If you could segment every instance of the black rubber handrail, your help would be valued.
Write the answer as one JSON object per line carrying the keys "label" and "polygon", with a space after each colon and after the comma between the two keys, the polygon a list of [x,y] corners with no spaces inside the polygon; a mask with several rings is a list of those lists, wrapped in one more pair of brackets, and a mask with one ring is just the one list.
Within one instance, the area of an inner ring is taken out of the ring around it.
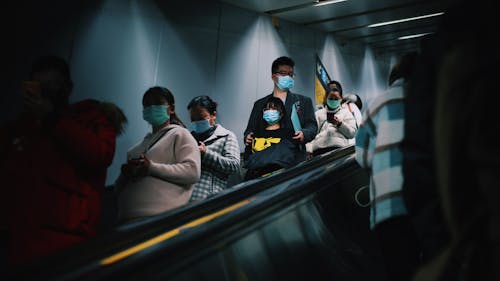
{"label": "black rubber handrail", "polygon": [[[269,177],[242,183],[209,199],[188,205],[144,221],[125,227],[119,228],[114,232],[47,259],[29,268],[30,272],[40,272],[35,276],[44,276],[44,273],[53,276],[68,276],[67,272],[84,274],[86,266],[91,273],[95,270],[96,262],[105,256],[132,246],[140,242],[202,216],[212,213],[264,191],[288,182],[295,182],[298,177],[353,154],[355,147],[349,146],[326,154]],[[298,194],[296,189],[291,188],[286,192],[281,193],[280,202],[291,200],[290,192]],[[266,203],[254,208],[252,212],[262,212],[270,202],[275,202],[271,200]],[[191,239],[189,234],[176,239]],[[235,214],[229,216],[233,220],[239,217]],[[177,247],[171,243],[169,247]]]}
{"label": "black rubber handrail", "polygon": [[[85,278],[91,280],[126,279],[129,274],[137,274],[136,271],[149,270],[151,266],[159,266],[163,272],[169,271],[172,276],[182,269],[189,269],[189,264],[209,253],[218,250],[218,245],[228,244],[254,230],[257,226],[265,224],[269,220],[273,220],[274,216],[278,216],[287,209],[293,208],[302,201],[326,188],[330,187],[350,176],[360,168],[352,157],[343,157],[343,159],[336,159],[341,162],[332,169],[324,167],[314,176],[305,174],[300,175],[306,177],[302,180],[294,180],[288,186],[288,181],[277,186],[280,190],[276,192],[264,191],[266,195],[228,214],[216,220],[211,221],[163,243],[159,243],[145,255],[134,256],[109,268],[103,268],[99,270],[86,272]],[[81,277],[85,272],[82,271],[70,277]],[[281,185],[287,185],[285,189],[281,189]],[[75,280],[75,278],[67,278],[66,280]]]}

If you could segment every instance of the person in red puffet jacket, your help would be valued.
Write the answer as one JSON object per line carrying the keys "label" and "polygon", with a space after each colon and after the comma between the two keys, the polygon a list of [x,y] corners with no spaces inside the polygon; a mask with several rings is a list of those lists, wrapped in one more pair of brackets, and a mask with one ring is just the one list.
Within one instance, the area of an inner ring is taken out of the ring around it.
{"label": "person in red puffet jacket", "polygon": [[0,131],[1,152],[4,157],[0,163],[1,175],[3,181],[2,192],[7,195],[0,205],[5,209],[2,213],[6,222],[2,234],[6,241],[6,253],[9,269],[17,268],[82,242],[96,235],[100,221],[102,192],[104,192],[107,168],[112,162],[115,151],[116,137],[121,134],[127,121],[121,109],[111,103],[88,99],[72,104],[68,104],[68,97],[71,92],[72,84],[69,74],[69,68],[63,59],[53,56],[41,57],[34,62],[29,81],[23,83],[24,112],[15,120],[6,124]]}

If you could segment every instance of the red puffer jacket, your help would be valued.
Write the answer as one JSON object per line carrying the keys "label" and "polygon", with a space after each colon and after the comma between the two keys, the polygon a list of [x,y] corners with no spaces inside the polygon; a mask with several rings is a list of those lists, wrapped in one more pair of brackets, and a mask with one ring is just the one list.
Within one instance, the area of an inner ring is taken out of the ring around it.
{"label": "red puffer jacket", "polygon": [[9,250],[9,260],[13,265],[22,264],[66,248],[96,235],[101,213],[101,198],[105,185],[106,172],[113,159],[115,148],[116,132],[113,126],[99,106],[99,102],[92,100],[84,100],[69,107],[67,111],[59,120],[51,132],[41,138],[32,147],[30,155],[23,155],[28,159],[16,159],[17,162],[26,161],[24,165],[18,162],[17,170],[13,174],[12,186],[15,190],[10,205],[14,215],[10,217]]}

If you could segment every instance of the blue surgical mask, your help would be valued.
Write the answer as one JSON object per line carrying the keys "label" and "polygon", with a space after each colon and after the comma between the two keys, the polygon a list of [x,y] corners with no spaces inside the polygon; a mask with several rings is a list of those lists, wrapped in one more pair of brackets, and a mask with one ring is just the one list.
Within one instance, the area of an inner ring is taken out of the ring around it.
{"label": "blue surgical mask", "polygon": [[170,117],[168,113],[168,106],[164,105],[150,105],[152,106],[145,107],[143,110],[143,119],[149,123],[154,126],[158,126],[163,124],[168,121]]}
{"label": "blue surgical mask", "polygon": [[210,124],[210,120],[209,119],[205,119],[203,120],[195,121],[191,122],[191,131],[193,131],[198,134],[204,133],[212,127]]}
{"label": "blue surgical mask", "polygon": [[273,125],[277,123],[280,119],[280,115],[279,111],[275,110],[267,110],[263,112],[263,118],[269,125]]}
{"label": "blue surgical mask", "polygon": [[327,99],[327,104],[329,108],[334,109],[338,108],[340,106],[341,102],[341,100],[339,100]]}
{"label": "blue surgical mask", "polygon": [[280,89],[286,91],[291,89],[294,85],[294,79],[287,75],[285,76],[278,76],[278,80],[277,85]]}

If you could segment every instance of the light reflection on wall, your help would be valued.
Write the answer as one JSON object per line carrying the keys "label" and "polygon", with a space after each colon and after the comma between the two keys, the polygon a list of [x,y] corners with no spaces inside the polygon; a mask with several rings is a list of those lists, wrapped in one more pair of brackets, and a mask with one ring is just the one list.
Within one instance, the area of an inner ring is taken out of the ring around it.
{"label": "light reflection on wall", "polygon": [[395,64],[396,64],[398,59],[395,55],[391,55],[390,60],[389,69],[392,69]]}
{"label": "light reflection on wall", "polygon": [[[157,72],[158,56],[161,49],[162,29],[159,29],[159,33],[148,36],[147,32],[149,28],[145,21],[145,20],[149,18],[146,12],[151,13],[152,10],[155,15],[155,19],[161,17],[156,8],[150,6],[148,1],[141,2],[140,0],[130,0],[131,24],[131,35],[134,39],[132,42],[132,49],[133,49],[138,61],[138,80],[150,85],[155,85],[157,82]],[[153,62],[155,67],[151,69],[151,64],[147,62]]]}
{"label": "light reflection on wall", "polygon": [[221,42],[219,43],[216,87],[213,97],[219,104],[218,122],[235,133],[238,137],[242,151],[244,146],[242,137],[254,101],[270,93],[273,87],[271,76],[271,64],[274,59],[288,53],[284,45],[271,22],[270,17],[258,14],[252,24],[246,26],[234,27],[239,29],[243,28],[243,32],[236,33],[228,32],[221,34]]}
{"label": "light reflection on wall", "polygon": [[340,82],[344,89],[349,89],[353,87],[352,78],[345,63],[344,57],[340,51],[339,45],[335,39],[330,35],[326,36],[323,48],[322,48],[319,56],[323,64],[327,70],[329,74],[331,79],[335,80]]}
{"label": "light reflection on wall", "polygon": [[128,119],[128,124],[123,135],[118,138],[114,160],[108,171],[106,184],[112,184],[119,174],[120,165],[126,161],[126,150],[141,139],[150,128],[142,118],[142,95],[147,88],[157,83],[158,58],[163,31],[162,16],[153,1],[142,1],[136,0],[124,2],[109,0],[103,2],[101,9],[95,11],[92,16],[85,19],[84,25],[75,35],[75,42],[72,52],[71,69],[75,86],[71,100],[76,101],[87,98],[92,98],[114,102],[123,110]]}
{"label": "light reflection on wall", "polygon": [[387,87],[387,83],[384,75],[381,75],[377,67],[375,59],[372,51],[370,48],[366,48],[364,57],[361,68],[361,82],[360,92],[364,94],[366,101],[369,101],[384,91]]}
{"label": "light reflection on wall", "polygon": [[258,97],[262,97],[270,92],[273,87],[273,83],[271,79],[271,66],[273,61],[280,56],[289,56],[290,54],[280,36],[273,25],[269,16],[260,16],[256,28],[256,33],[261,35],[259,49],[259,61],[263,64],[260,68],[258,74]]}
{"label": "light reflection on wall", "polygon": [[363,101],[367,101],[382,90],[384,90],[385,76],[382,72],[386,67],[378,65],[386,63],[383,59],[376,59],[373,55],[371,51],[362,45],[351,42],[345,42],[341,44],[341,40],[330,35],[325,38],[323,47],[319,53],[322,60],[331,78],[340,82],[343,88],[344,95],[353,93],[358,94]]}

